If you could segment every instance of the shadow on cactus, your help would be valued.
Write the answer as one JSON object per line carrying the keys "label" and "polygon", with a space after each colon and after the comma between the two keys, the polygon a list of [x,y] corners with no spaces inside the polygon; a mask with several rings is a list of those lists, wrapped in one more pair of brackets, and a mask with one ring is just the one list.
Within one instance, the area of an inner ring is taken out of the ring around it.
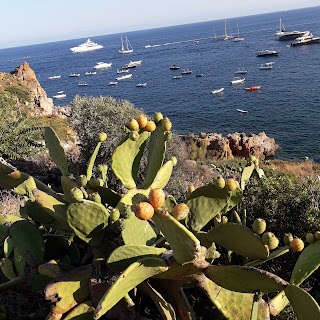
{"label": "shadow on cactus", "polygon": [[[184,290],[188,288],[200,288],[215,308],[220,312],[221,318],[262,320],[278,313],[290,302],[299,319],[320,319],[320,308],[312,296],[298,286],[320,266],[320,241],[314,241],[303,250],[304,242],[289,237],[285,246],[277,249],[280,240],[268,230],[264,220],[258,218],[250,229],[246,225],[246,211],[243,199],[243,192],[247,182],[254,173],[262,179],[263,173],[256,158],[251,157],[242,172],[240,184],[232,178],[224,179],[220,177],[209,184],[196,189],[190,188],[185,203],[179,203],[164,191],[178,159],[174,157],[164,163],[167,142],[170,137],[171,121],[157,112],[153,121],[142,115],[127,122],[127,133],[114,150],[111,161],[111,168],[123,186],[123,195],[108,188],[107,165],[101,164],[95,167],[95,161],[100,147],[108,138],[103,132],[97,138],[97,145],[88,163],[86,173],[76,179],[69,175],[68,164],[59,139],[51,128],[45,129],[45,140],[51,156],[62,174],[61,181],[63,194],[56,193],[50,187],[4,163],[0,163],[0,180],[3,187],[13,190],[27,199],[19,220],[14,222],[1,219],[0,235],[4,245],[4,257],[1,261],[0,267],[8,282],[0,285],[1,291],[26,283],[39,291],[45,291],[45,298],[52,302],[51,312],[46,319],[64,318],[69,319],[80,317],[87,319],[135,319],[142,314],[135,288],[149,297],[159,317],[163,319],[198,319]],[[289,252],[289,250],[301,253],[289,282],[255,267]],[[145,151],[148,161],[143,182],[137,186],[137,175],[141,158]],[[264,294],[277,294],[268,304],[264,299]],[[62,250],[54,250],[53,242],[59,245]]]}

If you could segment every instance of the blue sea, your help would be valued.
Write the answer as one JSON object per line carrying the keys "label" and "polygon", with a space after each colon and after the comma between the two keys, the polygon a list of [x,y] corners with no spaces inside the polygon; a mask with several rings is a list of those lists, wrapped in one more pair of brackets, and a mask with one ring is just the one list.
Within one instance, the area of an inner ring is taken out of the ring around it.
{"label": "blue sea", "polygon": [[[281,146],[276,157],[282,159],[299,160],[306,156],[320,163],[320,137],[319,133],[320,111],[320,45],[315,44],[301,47],[289,47],[290,42],[277,41],[274,34],[279,28],[280,17],[287,29],[309,30],[316,36],[320,36],[320,7],[310,8],[227,19],[227,33],[237,33],[237,24],[243,41],[213,41],[213,35],[223,35],[225,20],[219,20],[125,33],[92,37],[93,41],[103,45],[104,49],[85,53],[71,53],[70,48],[83,43],[87,38],[6,49],[0,50],[0,72],[10,72],[25,61],[29,62],[42,86],[50,97],[62,90],[68,94],[65,100],[55,100],[55,105],[63,106],[71,102],[75,95],[94,96],[112,96],[119,99],[126,99],[149,114],[159,110],[172,120],[175,131],[181,134],[189,132],[217,132],[225,135],[232,132],[258,133],[263,130]],[[115,87],[107,85],[117,77],[116,71],[131,60],[142,60],[141,66],[131,70],[133,75],[131,80],[119,82]],[[244,85],[232,86],[230,82],[238,68],[244,68],[248,71]],[[84,76],[85,71],[94,71],[93,67],[99,61],[112,62],[113,66],[109,69],[99,71],[93,76]],[[134,50],[132,54],[120,54],[120,36],[127,36]],[[256,52],[265,49],[280,51],[279,57],[256,57]],[[185,75],[180,79],[172,81],[172,76],[180,74],[185,67],[193,71],[191,75]],[[260,70],[260,64],[271,61],[275,62],[272,70]],[[248,92],[243,88],[256,85],[262,86],[259,91]],[[226,88],[221,96],[212,95],[211,91],[222,87]],[[176,72],[169,69],[174,63],[182,68]],[[87,81],[88,87],[78,87],[78,81]],[[61,79],[49,80],[48,76],[61,75]],[[145,82],[147,86],[139,89],[135,84]],[[81,73],[79,78],[68,77],[72,73]],[[240,114],[236,109],[242,109],[249,112]],[[195,77],[198,72],[203,73],[203,77]],[[146,49],[146,45],[157,45]]]}

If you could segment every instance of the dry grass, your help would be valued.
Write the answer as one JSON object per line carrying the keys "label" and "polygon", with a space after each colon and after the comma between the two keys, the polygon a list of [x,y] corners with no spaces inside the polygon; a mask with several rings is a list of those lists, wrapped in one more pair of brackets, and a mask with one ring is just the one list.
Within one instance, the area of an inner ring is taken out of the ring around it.
{"label": "dry grass", "polygon": [[19,211],[24,202],[22,198],[19,196],[14,194],[10,191],[6,190],[0,190],[0,215],[1,213],[4,217],[7,215],[15,215],[19,216],[20,215]]}

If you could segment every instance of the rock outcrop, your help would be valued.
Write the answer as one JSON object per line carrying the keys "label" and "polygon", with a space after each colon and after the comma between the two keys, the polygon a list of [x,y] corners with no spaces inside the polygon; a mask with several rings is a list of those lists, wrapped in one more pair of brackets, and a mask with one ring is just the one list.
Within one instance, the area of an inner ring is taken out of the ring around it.
{"label": "rock outcrop", "polygon": [[187,143],[189,147],[190,153],[196,155],[194,158],[199,157],[203,159],[206,158],[210,158],[220,160],[231,160],[235,157],[239,157],[248,158],[251,154],[262,160],[274,156],[278,147],[274,139],[267,136],[265,132],[261,132],[257,134],[250,133],[248,136],[243,133],[236,133],[228,134],[226,138],[221,135],[222,134],[212,133],[207,134],[202,132],[197,136],[192,133],[182,137]]}

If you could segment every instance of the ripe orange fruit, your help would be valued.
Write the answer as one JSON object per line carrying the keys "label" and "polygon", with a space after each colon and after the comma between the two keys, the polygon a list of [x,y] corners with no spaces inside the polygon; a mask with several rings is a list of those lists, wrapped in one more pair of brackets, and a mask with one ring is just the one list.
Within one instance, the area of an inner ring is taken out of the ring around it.
{"label": "ripe orange fruit", "polygon": [[168,119],[167,117],[163,119],[162,124],[163,131],[170,131],[172,127],[172,124],[170,120],[169,121],[169,117]]}
{"label": "ripe orange fruit", "polygon": [[156,125],[154,121],[150,120],[150,122],[149,120],[144,128],[145,130],[149,132],[153,132],[156,128]]}
{"label": "ripe orange fruit", "polygon": [[139,130],[139,124],[137,120],[133,118],[128,122],[128,125],[127,125],[129,129],[135,131]]}
{"label": "ripe orange fruit", "polygon": [[189,207],[184,203],[180,203],[175,206],[171,212],[171,215],[177,220],[182,220],[186,218],[189,212]]}
{"label": "ripe orange fruit", "polygon": [[137,203],[134,208],[134,212],[137,218],[141,220],[147,220],[151,219],[154,214],[154,209],[150,203],[148,202],[139,202],[141,203]]}
{"label": "ripe orange fruit", "polygon": [[162,207],[165,201],[165,194],[163,190],[159,188],[157,188],[151,190],[149,196],[149,201],[153,208],[158,208]]}
{"label": "ripe orange fruit", "polygon": [[137,122],[139,123],[140,128],[144,128],[147,124],[148,120],[146,116],[143,114],[142,114],[137,118]]}
{"label": "ripe orange fruit", "polygon": [[292,251],[297,252],[301,252],[304,248],[304,242],[299,238],[294,238],[290,243],[290,249],[291,247]]}
{"label": "ripe orange fruit", "polygon": [[238,185],[236,181],[232,178],[228,178],[230,179],[226,179],[225,182],[225,189],[228,191],[232,191],[236,190]]}
{"label": "ripe orange fruit", "polygon": [[195,189],[195,187],[192,183],[188,188],[188,195],[190,195]]}

